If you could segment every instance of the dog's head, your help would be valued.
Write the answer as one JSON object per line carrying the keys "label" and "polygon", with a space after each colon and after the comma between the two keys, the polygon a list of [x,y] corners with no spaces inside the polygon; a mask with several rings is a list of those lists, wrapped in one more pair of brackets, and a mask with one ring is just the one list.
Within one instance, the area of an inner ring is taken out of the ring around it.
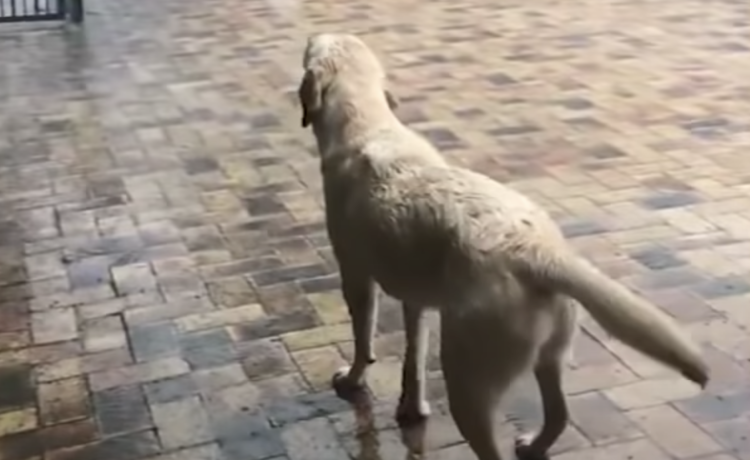
{"label": "dog's head", "polygon": [[[348,34],[318,34],[309,38],[305,49],[303,61],[304,75],[298,91],[298,95],[302,109],[302,127],[308,127],[314,120],[322,108],[325,100],[327,90],[336,79],[350,75],[358,79],[383,87],[385,78],[385,72],[379,60],[368,46],[356,36]],[[384,95],[391,109],[396,109],[397,101],[387,89],[383,88]]]}

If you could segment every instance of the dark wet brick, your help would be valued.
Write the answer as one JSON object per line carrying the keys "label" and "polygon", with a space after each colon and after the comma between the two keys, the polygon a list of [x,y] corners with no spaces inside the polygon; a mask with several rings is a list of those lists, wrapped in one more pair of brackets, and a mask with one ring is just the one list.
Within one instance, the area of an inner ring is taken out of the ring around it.
{"label": "dark wet brick", "polygon": [[[0,303],[0,332],[13,332],[28,329],[29,308],[27,302],[9,301]],[[0,295],[13,298],[16,293],[21,297],[28,298],[32,295],[29,291],[27,284],[14,286],[15,289],[4,289],[0,290]]]}
{"label": "dark wet brick", "polygon": [[517,81],[513,78],[504,73],[495,73],[487,77],[487,80],[494,85],[499,86],[505,86],[511,84],[517,83]]}
{"label": "dark wet brick", "polygon": [[690,131],[706,129],[712,129],[724,127],[728,126],[730,124],[728,120],[724,118],[718,117],[712,118],[707,118],[695,120],[682,124],[682,127]]}
{"label": "dark wet brick", "polygon": [[128,333],[132,352],[137,362],[142,362],[154,360],[179,353],[180,348],[177,330],[174,324],[170,322],[163,322],[161,323],[135,325],[128,328]]}
{"label": "dark wet brick", "polygon": [[67,266],[68,274],[73,289],[88,288],[110,283],[110,274],[109,269],[112,264],[111,258],[106,256],[98,256],[96,257],[90,257],[74,261]]}
{"label": "dark wet brick", "polygon": [[207,288],[209,296],[214,303],[221,308],[233,308],[257,302],[257,297],[254,291],[248,282],[244,277],[238,276],[236,277],[222,279],[207,283]]}
{"label": "dark wet brick", "polygon": [[642,205],[648,209],[656,210],[683,207],[698,203],[702,200],[693,193],[678,191],[673,192],[665,192],[655,193],[642,200]]}
{"label": "dark wet brick", "polygon": [[42,455],[46,451],[53,451],[86,444],[95,441],[97,437],[96,425],[93,420],[83,420],[77,422],[57,425],[35,431],[29,431],[0,438],[0,457],[4,460],[26,460],[35,458]]}
{"label": "dark wet brick", "polygon": [[189,174],[192,175],[216,171],[219,167],[218,162],[214,158],[208,157],[195,157],[193,158],[186,159],[183,163],[185,171]]}
{"label": "dark wet brick", "polygon": [[283,438],[289,457],[299,460],[316,460],[320,458],[325,458],[331,460],[348,460],[350,457],[344,449],[331,425],[327,419],[323,418],[304,421],[287,427],[283,432]]}
{"label": "dark wet brick", "polygon": [[447,128],[431,128],[419,131],[424,136],[437,147],[443,149],[460,147],[464,145],[463,141],[451,130]]}
{"label": "dark wet brick", "polygon": [[80,419],[90,416],[91,409],[86,385],[82,377],[69,378],[71,379],[58,380],[53,382],[40,384],[38,391],[38,401],[40,413],[40,417],[44,423],[50,425],[72,420]]}
{"label": "dark wet brick", "polygon": [[402,106],[397,109],[398,118],[405,124],[412,124],[425,122],[429,120],[428,116],[422,110],[417,107],[406,106]]}
{"label": "dark wet brick", "polygon": [[118,177],[91,179],[88,184],[88,188],[93,197],[98,198],[119,197],[127,193],[123,180]]}
{"label": "dark wet brick", "polygon": [[693,291],[705,299],[715,299],[723,297],[739,295],[745,294],[750,292],[750,284],[744,277],[736,276],[727,276],[712,279],[696,285],[693,287]]}
{"label": "dark wet brick", "polygon": [[260,286],[256,288],[257,293],[261,304],[269,315],[282,316],[298,311],[311,311],[312,307],[309,301],[305,296],[303,291],[294,283],[286,283],[267,286]]}
{"label": "dark wet brick", "polygon": [[91,419],[87,419],[75,422],[56,425],[44,429],[39,432],[39,436],[46,451],[51,451],[63,448],[82,445],[95,441],[100,436],[95,421]]}
{"label": "dark wet brick", "polygon": [[589,100],[581,98],[568,98],[563,100],[558,103],[564,107],[571,110],[579,110],[588,109],[594,107],[594,106]]}
{"label": "dark wet brick", "polygon": [[253,216],[261,216],[270,214],[274,214],[286,212],[286,208],[284,206],[277,198],[272,195],[266,195],[257,197],[245,199],[245,206],[249,214]]}
{"label": "dark wet brick", "polygon": [[326,224],[323,222],[315,222],[315,223],[292,225],[281,228],[270,230],[269,231],[270,236],[277,237],[287,237],[302,236],[309,237],[317,233],[323,234],[326,230]]}
{"label": "dark wet brick", "polygon": [[380,301],[378,325],[378,331],[383,334],[388,334],[399,331],[403,331],[404,327],[401,303],[390,297],[382,296]]}
{"label": "dark wet brick", "polygon": [[278,127],[281,124],[277,116],[271,113],[265,112],[266,113],[261,113],[252,117],[250,121],[253,128],[263,129],[266,128]]}
{"label": "dark wet brick", "polygon": [[223,443],[245,439],[252,436],[261,436],[270,432],[271,428],[266,417],[265,413],[252,413],[240,410],[232,413],[223,413],[219,414],[207,407],[212,426],[213,432],[216,438]]}
{"label": "dark wet brick", "polygon": [[35,390],[32,378],[32,367],[26,364],[19,365],[0,368],[0,410],[21,407],[32,406],[36,403]]}
{"label": "dark wet brick", "polygon": [[195,395],[199,392],[198,387],[190,375],[179,376],[145,384],[144,389],[145,394],[150,404],[165,403],[174,401]]}
{"label": "dark wet brick", "polygon": [[221,234],[215,226],[203,226],[194,228],[187,229],[182,232],[186,247],[191,252],[220,249],[224,249],[224,242]]}
{"label": "dark wet brick", "polygon": [[192,369],[202,369],[219,366],[231,363],[237,359],[237,352],[234,347],[230,335],[223,329],[211,330],[213,331],[186,334],[182,336],[180,340],[183,358],[187,361]]}
{"label": "dark wet brick", "polygon": [[57,452],[48,456],[47,460],[138,460],[142,458],[157,454],[160,450],[158,439],[153,431],[144,431],[106,439],[77,449],[73,449]]}
{"label": "dark wet brick", "polygon": [[333,392],[330,391],[312,394],[306,394],[291,398],[287,398],[273,401],[265,406],[265,411],[268,417],[270,424],[275,427],[281,427],[290,424],[319,417],[326,417],[349,410],[350,408],[349,404],[340,398]]}
{"label": "dark wet brick", "polygon": [[251,341],[270,337],[294,331],[312,328],[319,324],[319,320],[314,311],[300,311],[282,316],[273,316],[256,321],[251,324],[231,327],[232,335],[236,341]]}
{"label": "dark wet brick", "polygon": [[310,294],[318,293],[322,292],[339,290],[341,287],[341,282],[339,274],[332,274],[332,275],[309,279],[303,280],[298,283],[305,293]]}
{"label": "dark wet brick", "polygon": [[605,226],[595,221],[587,220],[578,220],[574,221],[564,222],[559,225],[565,237],[570,238],[606,233],[608,230]]}
{"label": "dark wet brick", "polygon": [[594,158],[602,160],[617,158],[626,156],[625,152],[613,146],[609,145],[600,145],[587,150],[586,153]]}
{"label": "dark wet brick", "polygon": [[252,277],[257,286],[267,286],[282,283],[301,280],[311,278],[315,278],[329,274],[331,270],[324,265],[317,264],[292,267],[285,267],[254,274]]}
{"label": "dark wet brick", "polygon": [[656,270],[676,267],[686,264],[683,260],[679,258],[675,251],[668,248],[660,247],[651,247],[635,251],[629,256],[649,269]]}
{"label": "dark wet brick", "polygon": [[292,361],[283,342],[279,339],[270,339],[239,343],[237,346],[239,353],[243,356],[242,363],[243,368],[247,376],[252,379],[264,378],[281,375],[295,371],[296,367]]}
{"label": "dark wet brick", "polygon": [[151,426],[149,411],[143,394],[139,386],[130,386],[128,387],[118,387],[98,392],[93,394],[94,405],[98,420],[103,434],[108,435],[135,431],[140,428]]}
{"label": "dark wet brick", "polygon": [[534,134],[539,132],[542,130],[538,127],[533,125],[519,125],[517,126],[507,126],[490,130],[488,134],[499,137],[510,136],[524,135],[529,134]]}
{"label": "dark wet brick", "polygon": [[204,276],[208,278],[218,278],[229,277],[273,269],[283,267],[282,261],[275,257],[262,257],[264,258],[247,259],[210,267],[204,271]]}
{"label": "dark wet brick", "polygon": [[220,448],[223,454],[225,460],[246,460],[250,459],[269,460],[273,460],[285,454],[286,450],[278,430],[272,430],[257,436],[251,436],[241,439],[236,439],[220,443]]}

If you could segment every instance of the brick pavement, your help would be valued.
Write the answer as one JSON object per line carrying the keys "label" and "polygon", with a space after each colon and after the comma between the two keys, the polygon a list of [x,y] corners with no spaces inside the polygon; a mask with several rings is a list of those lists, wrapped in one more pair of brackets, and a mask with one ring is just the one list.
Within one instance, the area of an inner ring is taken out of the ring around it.
{"label": "brick pavement", "polygon": [[[333,370],[351,357],[351,338],[322,221],[319,181],[311,134],[301,131],[294,93],[304,36],[314,30],[347,30],[362,34],[383,56],[402,104],[399,116],[435,141],[452,159],[515,185],[552,211],[577,246],[603,268],[659,303],[706,343],[715,379],[705,394],[608,338],[588,320],[566,381],[574,422],[557,447],[558,460],[750,459],[750,334],[750,158],[750,31],[743,1],[571,0],[404,0],[398,1],[92,0],[85,31],[65,30],[55,25],[1,26],[0,31],[0,417],[0,460],[291,460],[404,458],[406,450],[392,420],[403,340],[398,309],[385,301],[377,341],[380,358],[370,377],[375,401],[352,408],[332,395],[328,381]],[[439,368],[434,352],[430,360],[432,401],[437,410],[425,435],[406,433],[407,446],[427,448],[431,460],[471,459],[444,409]],[[508,400],[498,432],[508,441],[514,429],[536,423],[538,406],[532,386],[519,385]]]}

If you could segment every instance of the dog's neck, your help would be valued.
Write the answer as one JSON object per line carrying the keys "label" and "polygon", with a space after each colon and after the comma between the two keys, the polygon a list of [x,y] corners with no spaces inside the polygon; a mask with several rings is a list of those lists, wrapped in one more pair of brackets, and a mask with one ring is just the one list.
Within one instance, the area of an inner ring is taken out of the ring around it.
{"label": "dog's neck", "polygon": [[312,123],[320,154],[323,158],[341,151],[357,151],[357,147],[365,143],[373,132],[391,128],[399,122],[389,106],[382,90],[362,91],[357,92],[348,88],[335,87],[328,90],[336,93],[327,95],[323,108]]}

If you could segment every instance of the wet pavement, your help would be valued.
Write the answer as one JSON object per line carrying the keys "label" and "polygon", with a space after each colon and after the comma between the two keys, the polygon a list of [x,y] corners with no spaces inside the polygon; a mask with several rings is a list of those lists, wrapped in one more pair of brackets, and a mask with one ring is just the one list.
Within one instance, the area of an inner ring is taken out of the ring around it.
{"label": "wet pavement", "polygon": [[[557,217],[576,246],[604,269],[664,307],[705,343],[715,379],[705,393],[615,342],[586,320],[566,382],[574,422],[556,448],[560,459],[750,459],[750,159],[750,26],[743,1],[500,0],[299,1],[289,0],[90,0],[84,30],[38,24],[0,25],[0,460],[314,460],[406,458],[406,448],[392,418],[399,385],[403,339],[398,306],[384,300],[377,343],[380,360],[370,374],[373,398],[353,408],[331,394],[328,378],[351,357],[351,336],[323,223],[318,172],[311,133],[301,131],[295,97],[303,40],[312,31],[348,31],[361,34],[384,58],[401,102],[400,117],[437,143],[451,159],[510,183],[534,197]],[[435,413],[426,433],[405,433],[406,445],[434,460],[472,459],[446,412],[435,352],[430,356],[431,396]],[[538,424],[538,405],[528,381],[510,395],[497,430],[507,446],[515,430]]]}

